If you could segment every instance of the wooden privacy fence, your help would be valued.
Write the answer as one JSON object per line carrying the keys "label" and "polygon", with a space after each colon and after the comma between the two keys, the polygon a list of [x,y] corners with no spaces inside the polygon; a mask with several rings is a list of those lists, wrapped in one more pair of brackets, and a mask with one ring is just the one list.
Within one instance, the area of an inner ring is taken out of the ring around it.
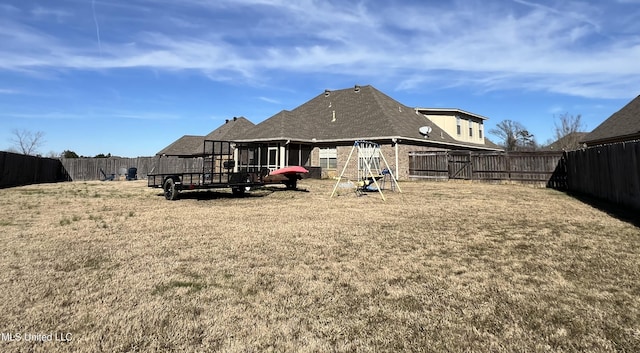
{"label": "wooden privacy fence", "polygon": [[70,179],[59,159],[45,158],[0,151],[0,188],[4,188],[23,185],[64,181],[70,180]]}
{"label": "wooden privacy fence", "polygon": [[633,141],[601,146],[597,146],[582,150],[571,151],[565,153],[567,176],[567,187],[569,191],[586,194],[618,204],[631,207],[640,211],[640,141]]}
{"label": "wooden privacy fence", "polygon": [[104,178],[101,171],[108,175],[115,174],[116,177],[123,178],[129,168],[137,168],[137,179],[146,179],[148,173],[201,172],[202,168],[203,158],[157,157],[148,157],[126,158],[110,157],[112,158],[65,158],[61,159],[62,163],[73,181],[83,180],[100,180]]}
{"label": "wooden privacy fence", "polygon": [[502,180],[537,183],[562,183],[564,179],[561,160],[563,156],[562,152],[483,152],[461,151],[443,151],[439,152],[409,152],[409,178],[482,180],[487,181],[498,181]]}
{"label": "wooden privacy fence", "polygon": [[[203,164],[203,158],[199,157],[190,158],[170,157],[148,157],[126,158],[110,157],[112,158],[61,158],[62,164],[73,181],[86,180],[102,180],[104,177],[101,172],[101,168],[107,175],[115,174],[116,178],[124,178],[129,168],[137,168],[137,179],[146,179],[148,174],[153,173],[192,173],[202,172]],[[310,172],[307,177],[312,178],[320,178],[321,173],[319,167],[306,167]]]}

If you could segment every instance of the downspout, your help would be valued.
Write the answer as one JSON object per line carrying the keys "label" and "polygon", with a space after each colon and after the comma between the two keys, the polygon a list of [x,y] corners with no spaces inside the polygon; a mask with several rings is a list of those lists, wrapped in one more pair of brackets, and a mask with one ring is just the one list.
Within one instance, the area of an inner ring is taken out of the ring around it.
{"label": "downspout", "polygon": [[395,169],[396,167],[395,176],[397,180],[399,177],[399,159],[398,142],[397,138],[393,138],[392,140],[394,144],[395,156]]}

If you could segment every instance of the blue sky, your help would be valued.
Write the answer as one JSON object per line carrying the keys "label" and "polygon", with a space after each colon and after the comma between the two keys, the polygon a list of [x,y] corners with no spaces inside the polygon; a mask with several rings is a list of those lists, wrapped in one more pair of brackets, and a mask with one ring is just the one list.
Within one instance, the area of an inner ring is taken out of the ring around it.
{"label": "blue sky", "polygon": [[565,113],[582,115],[586,131],[590,131],[640,93],[640,0],[580,1],[524,0],[394,1],[282,0],[41,0],[4,0],[0,8],[0,149],[10,149],[12,131],[19,128],[46,133],[40,154],[72,150],[82,155],[111,154],[131,157],[152,155],[184,134],[204,135],[234,116],[245,116],[256,124],[284,109],[292,109],[326,90],[370,84],[407,106],[458,108],[488,117],[486,132],[505,118],[521,122],[542,144],[553,136],[554,116]]}

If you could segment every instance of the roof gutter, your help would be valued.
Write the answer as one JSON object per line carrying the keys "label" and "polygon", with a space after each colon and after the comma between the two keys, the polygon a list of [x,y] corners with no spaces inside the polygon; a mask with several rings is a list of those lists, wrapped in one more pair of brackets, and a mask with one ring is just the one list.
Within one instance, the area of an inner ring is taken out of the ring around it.
{"label": "roof gutter", "polygon": [[464,114],[484,120],[490,119],[481,115],[469,112],[461,109],[453,108],[425,108],[417,107],[416,106],[415,111],[424,114],[422,111],[431,112],[438,112],[442,113],[449,112],[455,112]]}
{"label": "roof gutter", "polygon": [[398,136],[380,136],[378,137],[363,137],[344,139],[303,139],[286,137],[268,138],[252,139],[234,140],[234,142],[242,143],[284,141],[310,143],[314,144],[317,143],[326,143],[347,142],[352,143],[358,140],[374,141],[379,140],[388,140],[392,142],[397,141],[410,141],[419,142],[423,144],[426,143],[467,149],[472,148],[483,150],[496,151],[502,151],[502,149],[489,147],[476,144],[460,144],[426,139],[422,139]]}
{"label": "roof gutter", "polygon": [[589,147],[598,145],[611,144],[615,143],[631,141],[636,140],[640,140],[640,130],[638,132],[631,134],[624,135],[598,139],[579,141],[581,143],[585,143]]}

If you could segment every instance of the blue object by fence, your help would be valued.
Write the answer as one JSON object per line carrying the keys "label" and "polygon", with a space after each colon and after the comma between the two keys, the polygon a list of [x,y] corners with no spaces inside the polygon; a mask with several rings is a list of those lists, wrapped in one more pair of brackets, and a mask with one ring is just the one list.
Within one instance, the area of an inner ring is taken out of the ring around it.
{"label": "blue object by fence", "polygon": [[133,167],[130,167],[127,172],[126,176],[126,180],[130,181],[131,180],[136,180],[137,178],[137,168]]}

